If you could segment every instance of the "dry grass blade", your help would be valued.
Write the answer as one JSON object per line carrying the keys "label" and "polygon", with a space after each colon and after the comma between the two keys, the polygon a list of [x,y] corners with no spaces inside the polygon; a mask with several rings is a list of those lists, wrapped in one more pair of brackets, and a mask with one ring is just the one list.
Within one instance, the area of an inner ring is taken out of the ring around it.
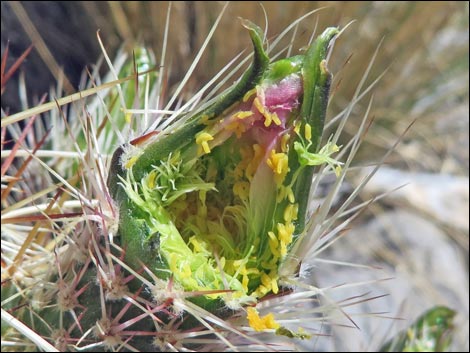
{"label": "dry grass blade", "polygon": [[75,102],[79,101],[89,96],[96,94],[101,91],[114,87],[119,84],[130,80],[134,79],[134,76],[130,76],[125,78],[109,82],[101,85],[95,88],[91,88],[86,90],[81,91],[65,97],[59,98],[55,101],[52,101],[12,115],[4,117],[2,117],[1,123],[1,127],[7,126],[14,123],[27,119],[35,115],[38,115],[42,113],[47,112],[57,107],[57,105],[61,106]]}

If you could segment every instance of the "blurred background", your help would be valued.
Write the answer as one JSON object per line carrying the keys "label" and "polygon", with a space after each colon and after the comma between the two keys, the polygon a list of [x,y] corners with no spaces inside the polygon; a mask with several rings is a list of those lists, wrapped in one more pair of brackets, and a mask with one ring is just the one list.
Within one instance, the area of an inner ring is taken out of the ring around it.
{"label": "blurred background", "polygon": [[[358,102],[345,129],[344,141],[355,134],[372,95],[373,103],[370,115],[374,122],[369,129],[356,162],[359,166],[373,165],[388,151],[409,125],[413,124],[384,166],[359,196],[363,200],[406,184],[404,188],[371,205],[357,221],[346,237],[332,248],[327,255],[331,258],[374,266],[381,269],[367,275],[351,267],[324,266],[312,272],[313,282],[322,287],[355,280],[360,281],[390,277],[395,279],[372,284],[370,290],[375,294],[391,294],[386,298],[362,304],[357,312],[383,311],[406,320],[356,318],[361,330],[333,328],[332,339],[315,349],[374,350],[391,332],[396,332],[426,309],[437,304],[445,304],[458,311],[453,349],[468,351],[469,181],[469,2],[388,2],[270,1],[266,2],[234,2],[229,5],[207,49],[187,86],[186,95],[201,87],[239,52],[250,47],[248,37],[238,18],[247,18],[264,28],[268,22],[267,39],[272,39],[299,17],[314,9],[322,9],[297,25],[291,53],[298,53],[307,43],[314,29],[318,34],[327,26],[343,26],[354,21],[337,41],[330,62],[330,70],[335,74],[328,116],[334,116],[347,106],[380,43],[377,56],[365,84],[371,84],[381,73],[386,73],[367,98]],[[64,81],[64,93],[69,94],[79,90],[84,68],[98,62],[101,53],[96,36],[97,29],[111,58],[120,49],[131,52],[136,45],[143,44],[160,57],[169,2],[1,1],[1,56],[9,46],[7,69],[32,43],[35,47],[2,93],[2,110],[10,115],[32,105],[60,79]],[[170,88],[184,76],[225,3],[185,1],[172,3],[166,62],[170,64]],[[345,194],[358,185],[367,168],[363,168],[349,179]],[[21,80],[25,83],[27,102],[20,93]]]}

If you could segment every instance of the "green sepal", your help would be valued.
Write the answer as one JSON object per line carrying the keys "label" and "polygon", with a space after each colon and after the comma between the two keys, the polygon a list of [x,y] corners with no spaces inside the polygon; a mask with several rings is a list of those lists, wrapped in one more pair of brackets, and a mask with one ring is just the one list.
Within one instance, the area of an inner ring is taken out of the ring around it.
{"label": "green sepal", "polygon": [[[331,79],[332,75],[326,68],[326,60],[331,41],[340,31],[336,28],[331,27],[325,30],[308,49],[305,55],[302,68],[303,86],[303,98],[299,121],[303,128],[307,122],[311,128],[311,142],[305,142],[308,152],[313,153],[317,152],[321,141],[328,102]],[[300,234],[304,229],[306,221],[308,201],[315,166],[309,165],[302,165],[299,159],[297,149],[292,147],[289,152],[289,167],[291,171],[300,171],[296,174],[292,174],[291,177],[296,177],[295,184],[293,188],[295,199],[298,203],[298,218],[296,226],[296,234]]]}

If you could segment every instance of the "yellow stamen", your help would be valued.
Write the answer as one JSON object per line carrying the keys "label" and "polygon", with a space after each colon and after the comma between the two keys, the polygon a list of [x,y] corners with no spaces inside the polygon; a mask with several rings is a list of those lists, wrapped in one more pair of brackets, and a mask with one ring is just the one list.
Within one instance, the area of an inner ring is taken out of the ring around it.
{"label": "yellow stamen", "polygon": [[338,165],[339,166],[336,166],[334,170],[335,172],[336,177],[339,177],[342,171],[342,167]]}
{"label": "yellow stamen", "polygon": [[265,109],[261,102],[260,101],[258,97],[256,97],[253,102],[254,105],[257,110],[262,114],[263,114]]}
{"label": "yellow stamen", "polygon": [[281,257],[282,257],[286,256],[287,252],[287,246],[292,242],[294,230],[295,230],[295,226],[291,223],[284,224],[278,223],[277,226],[278,232],[278,236],[280,243],[280,249]]}
{"label": "yellow stamen", "polygon": [[279,277],[276,269],[274,269],[270,271],[269,276],[271,280],[270,286],[274,294],[277,294],[279,290],[279,288],[277,282],[277,281]]}
{"label": "yellow stamen", "polygon": [[311,132],[311,128],[310,124],[306,123],[305,126],[305,138],[309,141],[311,141],[311,136],[312,138]]}
{"label": "yellow stamen", "polygon": [[281,255],[278,249],[279,245],[279,242],[276,236],[272,231],[268,232],[269,240],[269,245],[272,255],[279,258]]}
{"label": "yellow stamen", "polygon": [[244,97],[243,98],[243,102],[247,102],[257,91],[257,88],[256,87],[252,89],[245,93]]}
{"label": "yellow stamen", "polygon": [[271,124],[273,120],[274,114],[275,116],[275,120],[276,118],[279,123],[279,124],[275,123],[280,126],[280,120],[279,119],[275,113],[271,114],[263,105],[260,101],[258,97],[256,97],[253,102],[254,105],[257,110],[262,114],[265,119],[264,123],[265,127],[269,127]]}
{"label": "yellow stamen", "polygon": [[297,220],[298,206],[298,204],[290,204],[285,208],[284,215],[283,214],[285,223],[289,223],[293,220]]}
{"label": "yellow stamen", "polygon": [[259,275],[259,270],[256,268],[250,268],[248,269],[247,270],[247,274],[255,275]]}
{"label": "yellow stamen", "polygon": [[193,247],[193,251],[196,253],[207,253],[207,249],[205,248],[204,244],[197,239],[196,236],[192,236],[189,240],[189,242]]}
{"label": "yellow stamen", "polygon": [[155,182],[157,174],[155,170],[148,175],[147,182],[147,184],[150,189],[154,189],[155,187]]}
{"label": "yellow stamen", "polygon": [[280,223],[277,224],[278,234],[279,240],[284,243],[289,244],[292,242],[292,238],[295,228],[295,226],[291,223],[284,224]]}
{"label": "yellow stamen", "polygon": [[266,294],[271,290],[267,288],[263,285],[260,285],[255,291],[253,294],[257,297],[260,298],[266,295]]}
{"label": "yellow stamen", "polygon": [[253,115],[254,113],[251,111],[240,111],[233,116],[236,118],[242,120]]}
{"label": "yellow stamen", "polygon": [[281,150],[282,152],[287,153],[288,151],[288,142],[290,138],[290,135],[288,134],[284,134],[281,139]]}
{"label": "yellow stamen", "polygon": [[282,125],[281,124],[281,121],[278,116],[276,112],[275,112],[271,114],[272,121],[278,126]]}
{"label": "yellow stamen", "polygon": [[242,280],[242,286],[245,292],[248,292],[248,289],[249,279],[247,275],[243,275]]}
{"label": "yellow stamen", "polygon": [[214,140],[214,137],[208,133],[204,131],[202,131],[196,135],[196,144],[201,146],[203,151],[207,154],[211,152],[208,142],[209,141]]}
{"label": "yellow stamen", "polygon": [[262,273],[261,278],[261,282],[269,291],[271,288],[271,278],[268,274],[264,273]]}
{"label": "yellow stamen", "polygon": [[131,168],[136,162],[138,160],[138,156],[133,156],[135,157],[132,157],[126,162],[125,167],[127,169]]}
{"label": "yellow stamen", "polygon": [[295,201],[295,197],[292,189],[289,185],[286,189],[286,191],[288,199],[290,203],[294,203]]}
{"label": "yellow stamen", "polygon": [[294,124],[294,132],[298,135],[300,135],[300,129],[301,125],[300,121],[295,121]]}
{"label": "yellow stamen", "polygon": [[282,184],[283,181],[289,170],[288,165],[288,157],[286,153],[276,153],[274,149],[271,152],[270,156],[267,160],[268,165],[273,171],[275,175],[275,180],[278,185]]}

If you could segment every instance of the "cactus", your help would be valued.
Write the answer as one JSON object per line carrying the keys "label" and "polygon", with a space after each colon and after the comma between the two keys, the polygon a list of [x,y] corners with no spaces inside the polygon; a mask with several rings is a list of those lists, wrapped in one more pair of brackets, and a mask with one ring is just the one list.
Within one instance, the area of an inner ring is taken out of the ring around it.
{"label": "cactus", "polygon": [[[312,338],[315,323],[321,325],[332,311],[348,303],[317,305],[318,297],[327,293],[306,283],[299,271],[303,261],[311,252],[330,245],[336,234],[350,223],[351,217],[333,226],[353,200],[346,201],[333,219],[327,217],[346,171],[359,146],[364,124],[348,148],[349,156],[343,164],[332,157],[340,148],[336,145],[341,129],[322,144],[331,75],[327,68],[327,55],[338,29],[328,27],[302,55],[273,60],[268,57],[260,28],[244,20],[253,44],[252,64],[235,85],[218,94],[204,92],[207,86],[180,107],[172,97],[164,109],[164,70],[153,70],[156,61],[146,49],[137,49],[134,60],[110,62],[111,74],[104,84],[92,74],[89,87],[80,92],[1,119],[3,137],[7,128],[15,140],[2,164],[2,253],[2,342],[6,350],[107,351],[287,349],[299,340]],[[321,178],[336,173],[337,182],[320,209],[311,212],[312,195]],[[285,311],[285,306],[310,320],[293,322]],[[358,98],[342,112],[346,120]],[[45,126],[36,115],[46,113],[49,120]],[[235,73],[224,70],[227,79]],[[24,127],[17,122],[29,118]]]}
{"label": "cactus", "polygon": [[399,333],[389,341],[384,344],[380,349],[381,352],[441,352],[448,351],[451,343],[454,326],[453,322],[456,312],[445,306],[437,306],[428,310],[424,313],[407,329]]}

